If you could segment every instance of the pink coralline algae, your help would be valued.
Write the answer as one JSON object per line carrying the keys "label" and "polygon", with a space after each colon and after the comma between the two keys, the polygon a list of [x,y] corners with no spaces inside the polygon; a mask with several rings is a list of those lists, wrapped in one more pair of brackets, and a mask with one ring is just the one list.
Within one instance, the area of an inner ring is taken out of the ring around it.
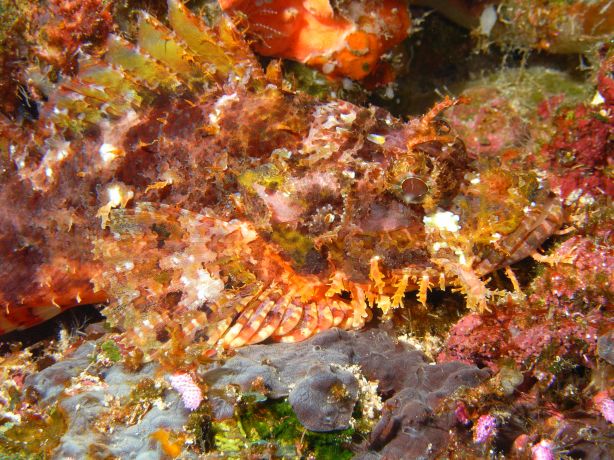
{"label": "pink coralline algae", "polygon": [[526,129],[520,116],[514,109],[499,89],[489,86],[479,86],[473,88],[469,88],[463,92],[463,103],[451,108],[447,111],[448,121],[464,140],[468,152],[472,157],[487,156],[498,156],[503,151],[519,144],[519,140],[526,135]]}
{"label": "pink coralline algae", "polygon": [[610,399],[605,399],[599,404],[599,408],[602,414],[606,420],[610,423],[614,423],[614,401]]}
{"label": "pink coralline algae", "polygon": [[569,310],[574,308],[571,304],[584,305],[607,305],[611,300],[614,293],[611,288],[614,284],[614,272],[610,269],[614,264],[614,250],[612,245],[614,237],[608,228],[594,232],[596,237],[592,238],[580,235],[576,235],[568,239],[553,252],[551,259],[559,263],[553,265],[546,268],[541,276],[534,281],[532,288],[533,292],[529,299],[533,303],[543,303],[544,306],[553,307],[565,304]]}
{"label": "pink coralline algae", "polygon": [[540,310],[531,311],[511,306],[507,310],[501,309],[489,314],[470,314],[465,316],[451,329],[449,338],[438,358],[438,362],[458,360],[482,366],[486,366],[495,371],[499,371],[499,360],[504,356],[512,357],[518,364],[528,364],[541,358],[543,350],[551,350],[555,355],[571,358],[580,358],[579,354],[583,351],[594,351],[596,345],[597,329],[602,316],[597,310],[586,317],[586,321],[579,322],[558,312],[547,324],[538,320],[548,312]]}
{"label": "pink coralline algae", "polygon": [[495,417],[489,414],[480,416],[474,428],[473,438],[474,442],[478,444],[482,444],[488,441],[496,436],[497,432],[497,421]]}
{"label": "pink coralline algae", "polygon": [[[614,251],[612,247],[612,234],[607,228],[596,232],[596,236],[573,235],[548,254],[549,265],[544,264],[541,274],[535,279],[528,290],[526,302],[509,302],[508,308],[497,309],[491,313],[466,315],[452,328],[443,350],[439,356],[439,361],[448,361],[457,359],[480,366],[486,366],[497,371],[500,359],[505,356],[510,357],[519,365],[529,365],[537,360],[548,361],[547,355],[564,357],[578,363],[590,364],[583,358],[595,350],[597,338],[602,332],[604,314],[601,307],[610,303],[614,295],[610,286],[614,286],[614,275],[610,269],[614,264]],[[549,321],[539,320],[550,315]]]}
{"label": "pink coralline algae", "polygon": [[531,448],[532,460],[553,460],[556,458],[553,451],[553,443],[548,440],[542,440]]}
{"label": "pink coralline algae", "polygon": [[203,399],[203,395],[201,389],[194,381],[190,375],[186,374],[175,374],[170,377],[171,386],[180,393],[184,405],[188,410],[193,411],[198,408]]}
{"label": "pink coralline algae", "polygon": [[458,422],[463,425],[467,426],[471,423],[466,405],[461,401],[459,401],[454,412],[455,415]]}
{"label": "pink coralline algae", "polygon": [[560,187],[562,196],[566,197],[572,192],[578,189],[585,191],[600,192],[611,196],[614,195],[614,181],[607,175],[606,171],[611,165],[611,144],[609,140],[614,132],[613,116],[604,109],[589,107],[585,105],[578,105],[575,109],[564,112],[555,122],[558,133],[550,144],[544,147],[543,153],[548,160],[547,165],[557,178],[551,181]]}
{"label": "pink coralline algae", "polygon": [[593,399],[596,407],[605,419],[610,423],[614,423],[614,400],[609,398],[606,392],[599,392]]}

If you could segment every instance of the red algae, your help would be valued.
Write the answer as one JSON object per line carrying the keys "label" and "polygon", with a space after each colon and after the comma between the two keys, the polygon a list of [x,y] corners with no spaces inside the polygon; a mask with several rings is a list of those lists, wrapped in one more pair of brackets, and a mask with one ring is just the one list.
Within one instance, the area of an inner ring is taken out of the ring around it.
{"label": "red algae", "polygon": [[[547,325],[543,324],[534,325],[535,321],[547,314],[547,310],[535,310],[531,312],[516,307],[515,310],[484,315],[470,314],[462,318],[450,331],[450,335],[437,360],[443,362],[459,360],[463,362],[484,366],[498,371],[502,363],[511,358],[519,365],[530,367],[541,359],[547,359],[557,356],[563,359],[572,359],[583,362],[582,356],[595,353],[599,327],[604,316],[596,312],[580,321],[564,316],[553,317]],[[542,355],[547,351],[547,356]]]}
{"label": "red algae", "polygon": [[562,197],[567,197],[570,193],[580,190],[590,193],[602,193],[614,197],[614,181],[607,171],[612,168],[611,162],[614,151],[610,140],[614,132],[611,110],[607,111],[603,107],[593,108],[584,105],[580,105],[574,109],[566,111],[555,119],[555,125],[558,133],[550,144],[544,147],[543,155],[547,159],[549,168],[555,176],[552,182],[561,188]]}
{"label": "red algae", "polygon": [[[490,314],[471,314],[464,317],[452,328],[439,360],[447,361],[456,359],[498,370],[501,363],[510,358],[523,368],[531,368],[541,361],[547,366],[552,358],[567,359],[592,367],[596,362],[586,360],[585,356],[593,356],[596,350],[597,338],[606,331],[604,308],[614,300],[614,280],[611,269],[614,259],[610,231],[598,231],[594,237],[576,235],[569,238],[561,244],[545,258],[548,264],[533,281],[525,301],[511,301],[506,309],[499,309]],[[548,322],[538,322],[540,317],[548,317]]]}
{"label": "red algae", "polygon": [[609,229],[596,230],[593,237],[576,235],[571,237],[561,244],[547,259],[551,264],[544,268],[543,273],[533,282],[532,289],[529,299],[532,303],[543,305],[550,308],[560,308],[569,303],[585,307],[607,305],[614,301],[614,292],[611,287],[614,283],[614,275],[611,269],[614,263],[613,237]]}

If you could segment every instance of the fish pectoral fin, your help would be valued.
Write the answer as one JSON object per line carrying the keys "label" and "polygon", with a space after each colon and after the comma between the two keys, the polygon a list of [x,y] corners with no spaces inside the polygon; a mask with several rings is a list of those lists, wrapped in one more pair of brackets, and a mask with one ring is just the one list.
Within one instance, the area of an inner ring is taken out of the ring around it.
{"label": "fish pectoral fin", "polygon": [[219,219],[168,206],[149,203],[137,203],[133,209],[113,209],[109,215],[110,234],[94,241],[94,256],[102,266],[102,272],[93,279],[97,289],[106,292],[112,301],[105,312],[111,324],[125,330],[133,327],[135,323],[144,324],[155,336],[170,319],[177,318],[188,324],[207,324],[210,320],[210,308],[221,296],[225,289],[225,280],[220,268],[221,258],[232,259],[248,244],[239,230],[241,224],[231,224]]}
{"label": "fish pectoral fin", "polygon": [[484,275],[498,269],[512,264],[527,257],[535,254],[537,248],[558,229],[561,227],[564,218],[561,199],[552,192],[549,192],[536,201],[536,206],[531,206],[526,211],[525,217],[515,230],[498,240],[491,251],[474,267],[477,273]]}
{"label": "fish pectoral fin", "polygon": [[300,275],[281,256],[277,247],[261,238],[251,224],[234,220],[229,222],[217,218],[167,206],[150,203],[136,203],[134,208],[114,209],[109,212],[109,234],[95,242],[94,255],[103,268],[95,280],[96,287],[109,295],[111,303],[103,312],[111,324],[131,336],[130,341],[148,350],[156,350],[162,341],[172,338],[185,346],[197,342],[209,347],[235,348],[268,340],[291,342],[303,340],[320,331],[335,327],[354,329],[361,327],[367,317],[365,296],[363,290],[351,288],[351,300],[330,292],[327,282],[314,275]]}

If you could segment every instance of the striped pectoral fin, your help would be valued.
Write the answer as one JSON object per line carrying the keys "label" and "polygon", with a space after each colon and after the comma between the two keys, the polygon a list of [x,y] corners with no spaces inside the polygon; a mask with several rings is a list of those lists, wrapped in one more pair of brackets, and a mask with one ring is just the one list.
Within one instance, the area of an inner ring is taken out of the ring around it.
{"label": "striped pectoral fin", "polygon": [[209,338],[209,343],[227,348],[235,348],[246,345],[259,343],[277,334],[285,335],[292,331],[300,321],[303,315],[303,305],[296,301],[296,292],[290,289],[283,293],[281,287],[269,287],[269,288],[261,290],[246,301],[238,302],[233,298],[228,303],[236,303],[234,309],[237,313],[233,315],[229,313],[228,307],[220,309],[226,312],[217,314],[225,317],[210,327]]}
{"label": "striped pectoral fin", "polygon": [[275,300],[267,299],[262,302],[258,309],[252,314],[250,319],[233,340],[229,342],[225,342],[223,345],[232,348],[236,348],[244,345],[256,343],[266,339],[267,338],[266,334],[258,334],[261,330],[264,332],[265,321],[275,305]]}
{"label": "striped pectoral fin", "polygon": [[290,300],[287,305],[279,325],[271,334],[271,338],[275,340],[286,335],[292,331],[302,319],[304,312],[304,308],[302,304],[293,300]]}
{"label": "striped pectoral fin", "polygon": [[542,243],[559,229],[563,221],[563,211],[561,199],[552,192],[545,192],[541,200],[536,201],[535,206],[529,207],[523,220],[516,229],[496,242],[494,250],[485,256],[474,268],[475,272],[481,276],[493,271],[521,260],[533,254]]}
{"label": "striped pectoral fin", "polygon": [[247,341],[246,344],[254,344],[259,343],[271,337],[271,336],[280,325],[289,302],[291,295],[286,294],[279,297],[274,303],[268,312],[266,316],[255,333],[252,334]]}
{"label": "striped pectoral fin", "polygon": [[232,326],[226,332],[219,342],[224,348],[235,348],[250,343],[250,340],[262,326],[270,311],[275,305],[275,299],[279,293],[273,288],[269,288],[254,300],[239,316]]}
{"label": "striped pectoral fin", "polygon": [[213,347],[221,344],[222,339],[234,323],[252,304],[256,300],[264,288],[259,284],[255,283],[243,287],[235,291],[225,292],[221,299],[216,303],[211,306],[209,323],[204,331],[208,344]]}
{"label": "striped pectoral fin", "polygon": [[343,302],[335,299],[331,299],[330,304],[330,308],[333,322],[332,327],[338,327],[345,319],[347,315],[347,308]]}
{"label": "striped pectoral fin", "polygon": [[314,301],[302,306],[302,315],[300,320],[296,325],[296,326],[283,335],[279,335],[273,336],[273,339],[281,342],[288,343],[300,342],[314,335],[318,324],[318,310],[317,305]]}
{"label": "striped pectoral fin", "polygon": [[315,331],[317,333],[327,330],[333,327],[334,321],[332,310],[329,301],[328,303],[326,298],[317,302],[318,318],[318,322]]}
{"label": "striped pectoral fin", "polygon": [[[290,288],[284,295],[280,287],[272,287],[263,290],[249,300],[234,318],[228,317],[214,326],[217,330],[217,334],[210,334],[210,341],[225,348],[236,348],[242,346],[261,342],[269,338],[279,341],[287,341],[293,339],[283,339],[292,336],[296,337],[296,341],[301,340],[297,333],[299,327],[307,327],[312,330],[317,327],[317,310],[314,303],[307,303],[301,302],[296,293]],[[332,325],[332,315],[329,321]],[[307,320],[308,325],[303,324]]]}

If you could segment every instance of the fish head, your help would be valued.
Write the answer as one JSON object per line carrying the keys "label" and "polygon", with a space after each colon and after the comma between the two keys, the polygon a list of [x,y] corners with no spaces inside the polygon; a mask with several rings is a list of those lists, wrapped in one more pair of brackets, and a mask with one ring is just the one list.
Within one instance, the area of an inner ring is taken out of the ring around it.
{"label": "fish head", "polygon": [[297,271],[315,274],[341,270],[354,280],[365,280],[369,274],[369,264],[372,257],[380,257],[385,268],[393,269],[410,266],[422,269],[430,263],[424,221],[427,213],[451,208],[473,168],[462,142],[452,135],[449,126],[432,115],[403,122],[383,109],[358,107],[346,102],[334,101],[315,105],[311,111],[311,121],[299,148],[292,151],[282,148],[276,149],[266,163],[242,173],[238,179],[250,218],[271,241],[279,245],[281,251]]}

